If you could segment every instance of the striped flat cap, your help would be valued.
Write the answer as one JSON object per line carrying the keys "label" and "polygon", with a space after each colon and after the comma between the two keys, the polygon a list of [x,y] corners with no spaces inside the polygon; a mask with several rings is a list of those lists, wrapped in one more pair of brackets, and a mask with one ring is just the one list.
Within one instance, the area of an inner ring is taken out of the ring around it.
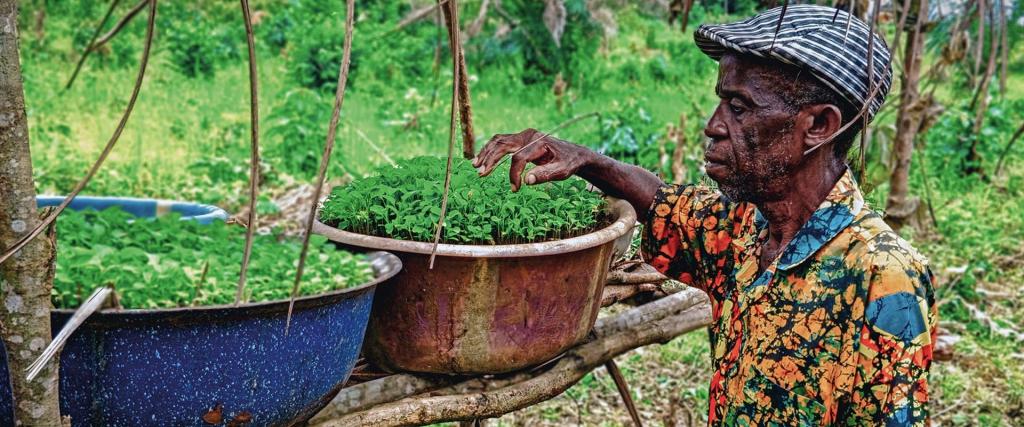
{"label": "striped flat cap", "polygon": [[783,7],[774,8],[742,21],[718,25],[701,25],[694,33],[696,44],[704,53],[717,61],[728,50],[777,60],[806,70],[860,110],[870,98],[867,114],[870,120],[880,108],[892,84],[891,55],[885,43],[876,33],[871,51],[874,58],[872,63],[874,84],[869,84],[868,61],[868,26],[856,17],[852,17],[847,34],[848,13],[831,7],[812,5],[789,5],[777,35],[775,33]]}

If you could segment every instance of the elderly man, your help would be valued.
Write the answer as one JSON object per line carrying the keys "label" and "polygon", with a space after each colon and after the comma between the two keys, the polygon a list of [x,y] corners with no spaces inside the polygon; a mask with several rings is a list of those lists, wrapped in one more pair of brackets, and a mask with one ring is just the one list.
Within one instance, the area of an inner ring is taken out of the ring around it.
{"label": "elderly man", "polygon": [[790,5],[777,36],[775,32],[781,9],[774,9],[732,25],[702,25],[694,35],[698,46],[720,64],[716,92],[720,100],[704,131],[708,139],[705,168],[718,189],[700,185],[667,185],[651,173],[532,130],[493,137],[473,162],[483,176],[489,174],[506,154],[512,154],[511,186],[518,190],[527,163],[538,165],[526,172],[526,185],[580,176],[608,194],[630,201],[644,223],[646,261],[668,276],[704,290],[712,302],[711,348],[714,373],[711,377],[709,422],[713,425],[924,425],[928,423],[928,378],[936,325],[936,310],[928,262],[884,223],[880,215],[868,207],[845,161],[859,127],[858,113],[863,109],[869,118],[879,109],[891,84],[890,54],[879,37],[868,47],[869,28],[856,17],[847,31],[847,14],[828,7]]}

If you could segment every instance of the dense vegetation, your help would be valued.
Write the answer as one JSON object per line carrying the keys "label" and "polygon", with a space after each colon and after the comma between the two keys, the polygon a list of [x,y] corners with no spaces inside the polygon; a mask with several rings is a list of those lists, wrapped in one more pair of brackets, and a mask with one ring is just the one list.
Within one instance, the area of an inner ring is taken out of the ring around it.
{"label": "dense vegetation", "polygon": [[[942,109],[929,110],[928,123],[917,136],[909,179],[910,191],[926,208],[921,226],[905,227],[899,232],[930,258],[937,277],[942,327],[960,338],[950,359],[935,363],[932,380],[934,421],[946,425],[1014,425],[1024,413],[1024,286],[1024,141],[1005,149],[1024,118],[1024,50],[1020,45],[1023,2],[1017,1],[1009,15],[1007,77],[979,92],[975,56],[983,66],[991,49],[978,49],[972,14],[954,10],[931,14],[923,61],[927,70],[951,57],[957,61],[940,72],[923,73],[922,88]],[[582,121],[556,136],[585,145],[660,173],[666,180],[701,181],[702,127],[714,105],[715,63],[699,53],[690,34],[666,23],[666,10],[655,1],[564,1],[568,19],[557,45],[538,14],[540,1],[502,0],[504,15],[491,7],[477,34],[465,36],[478,144],[494,133],[511,133],[530,126],[544,131],[576,115],[600,111],[600,120]],[[86,191],[93,194],[149,196],[211,202],[235,211],[244,200],[248,155],[248,100],[242,29],[236,2],[161,2],[155,55],[136,112],[113,156]],[[353,68],[330,174],[335,185],[372,172],[387,160],[445,153],[448,129],[447,95],[451,91],[444,32],[430,17],[395,31],[401,18],[433,1],[358,1]],[[23,1],[21,47],[38,189],[51,194],[67,192],[86,169],[113,128],[125,100],[141,49],[144,19],[138,19],[90,58],[74,87],[63,93],[63,84],[108,2],[92,0],[49,1]],[[261,21],[256,24],[263,117],[263,214],[287,209],[279,197],[314,175],[330,113],[344,14],[342,1],[267,0],[253,2]],[[708,337],[700,331],[620,359],[643,413],[659,421],[670,416],[702,425],[707,409]],[[532,423],[628,423],[608,376],[600,370],[551,403],[506,417]],[[897,78],[888,102],[872,126],[865,152],[867,169],[861,185],[873,209],[883,209],[889,196],[900,82]],[[760,1],[696,1],[689,25],[732,20],[761,8]],[[463,0],[463,28],[470,28],[483,1]],[[888,8],[882,29],[892,43],[896,21]],[[41,4],[47,9],[41,31],[36,24]],[[114,13],[119,17],[131,6],[125,2]],[[968,37],[954,29],[964,21]],[[72,231],[61,225],[61,242]],[[994,172],[1005,151],[1002,172]]]}
{"label": "dense vegetation", "polygon": [[[482,180],[470,162],[461,158],[454,161],[448,207],[442,239],[446,243],[475,244],[497,244],[522,243],[571,237],[591,231],[601,224],[603,200],[598,194],[585,190],[585,182],[578,178],[534,186],[525,186],[517,192],[512,192],[507,180],[508,170],[507,162]],[[324,202],[320,214],[321,221],[344,230],[372,235],[419,241],[433,241],[443,190],[445,158],[424,156],[401,161],[396,167],[381,167],[372,175],[335,188]]]}
{"label": "dense vegetation", "polygon": [[[61,231],[53,296],[54,306],[61,308],[75,308],[98,286],[114,285],[123,308],[166,308],[226,304],[234,303],[244,241],[244,228],[217,221],[205,226],[193,221],[183,221],[177,213],[152,219],[139,219],[117,208],[101,210],[67,211],[57,221]],[[288,299],[291,293],[301,242],[288,239],[280,240],[272,235],[259,235],[255,237],[244,301],[257,302]],[[311,242],[311,253],[307,262],[300,295],[312,295],[366,283],[374,276],[369,264],[362,257],[335,248],[316,235]]]}

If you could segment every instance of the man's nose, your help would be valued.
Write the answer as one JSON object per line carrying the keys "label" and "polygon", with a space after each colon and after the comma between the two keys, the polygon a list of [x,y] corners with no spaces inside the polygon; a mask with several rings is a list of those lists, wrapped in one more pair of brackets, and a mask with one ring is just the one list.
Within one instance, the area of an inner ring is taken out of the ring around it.
{"label": "man's nose", "polygon": [[704,132],[707,137],[716,140],[728,138],[728,131],[723,120],[721,118],[721,104],[719,106],[707,123],[704,129]]}

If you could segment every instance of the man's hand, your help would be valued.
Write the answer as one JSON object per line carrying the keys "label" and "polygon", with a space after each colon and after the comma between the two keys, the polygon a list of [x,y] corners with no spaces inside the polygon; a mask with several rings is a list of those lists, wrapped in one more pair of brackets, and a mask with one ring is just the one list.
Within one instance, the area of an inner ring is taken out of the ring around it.
{"label": "man's hand", "polygon": [[538,165],[528,172],[525,181],[529,185],[558,180],[563,180],[575,174],[586,180],[610,196],[627,200],[632,204],[639,219],[644,220],[658,187],[664,183],[651,172],[639,167],[622,163],[595,152],[585,147],[560,140],[532,129],[528,129],[516,134],[500,134],[493,137],[473,160],[473,166],[477,167],[481,176],[488,176],[507,154],[513,154],[509,179],[514,191],[518,191],[522,183],[522,175],[528,162]]}
{"label": "man's hand", "polygon": [[507,154],[513,154],[509,178],[513,191],[518,191],[522,183],[522,175],[528,162],[538,165],[528,172],[525,181],[529,185],[566,179],[579,171],[598,155],[592,151],[581,146],[557,139],[532,129],[528,129],[516,134],[500,134],[493,136],[473,160],[473,165],[478,168],[480,176],[488,176]]}

